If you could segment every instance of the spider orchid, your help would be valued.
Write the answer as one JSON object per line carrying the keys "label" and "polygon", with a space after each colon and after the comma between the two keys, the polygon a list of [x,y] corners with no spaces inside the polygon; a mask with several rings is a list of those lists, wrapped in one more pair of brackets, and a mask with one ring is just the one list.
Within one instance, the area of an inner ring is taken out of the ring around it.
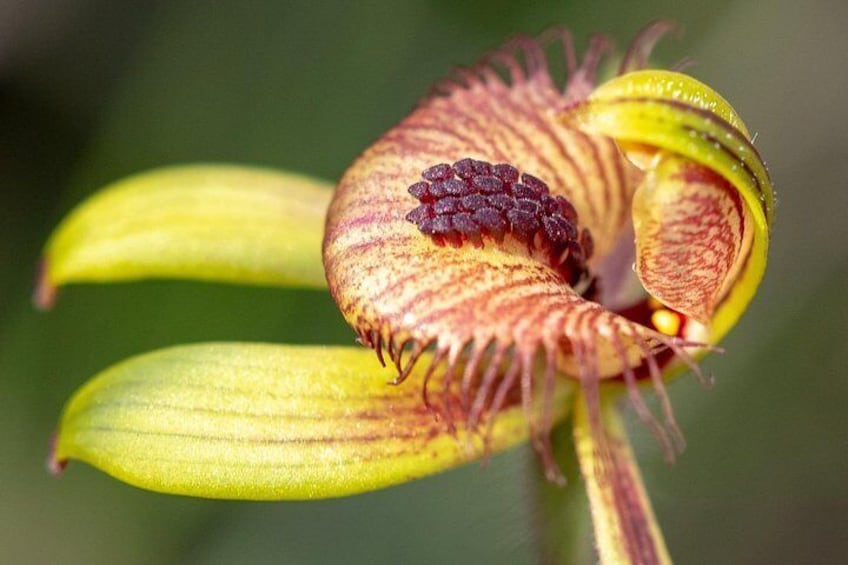
{"label": "spider orchid", "polygon": [[[550,441],[553,426],[570,417],[580,467],[588,489],[598,549],[602,563],[664,563],[670,560],[619,417],[619,398],[626,398],[672,460],[684,443],[664,387],[667,379],[687,368],[708,384],[697,363],[733,326],[753,296],[764,272],[774,203],[769,176],[744,124],[725,100],[707,86],[680,72],[645,69],[653,46],[672,26],[662,21],[647,27],[624,54],[617,76],[596,86],[597,69],[612,50],[609,40],[596,35],[579,61],[568,31],[556,29],[539,38],[517,37],[472,67],[457,69],[352,164],[335,187],[301,175],[236,166],[196,165],[150,171],[109,186],[74,210],[48,241],[35,294],[38,306],[51,306],[61,284],[166,277],[328,289],[365,348],[232,343],[184,345],[141,355],[109,368],[85,384],[66,405],[51,452],[50,467],[58,472],[70,458],[85,461],[128,483],[156,491],[213,498],[306,499],[349,495],[410,481],[531,440],[549,480],[563,484]],[[554,49],[564,58],[568,79],[559,86],[547,65]],[[658,396],[661,415],[655,415],[642,396],[647,389]]]}

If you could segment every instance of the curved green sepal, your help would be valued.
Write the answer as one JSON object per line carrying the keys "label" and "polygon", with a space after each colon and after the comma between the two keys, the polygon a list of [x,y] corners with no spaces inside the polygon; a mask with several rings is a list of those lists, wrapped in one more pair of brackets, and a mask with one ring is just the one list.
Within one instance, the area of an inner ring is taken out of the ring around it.
{"label": "curved green sepal", "polygon": [[734,187],[745,204],[746,230],[753,232],[750,248],[740,261],[727,295],[715,310],[711,325],[711,339],[717,341],[733,326],[752,298],[765,270],[774,205],[773,188],[764,163],[752,142],[745,126],[731,106],[717,93],[706,85],[686,75],[668,71],[646,70],[621,75],[598,87],[587,99],[566,110],[562,117],[564,123],[590,133],[608,136],[616,140],[627,156],[643,169],[650,170],[663,161],[665,155],[676,155],[718,173]]}
{"label": "curved green sepal", "polygon": [[159,169],[132,176],[108,186],[81,204],[65,218],[52,235],[45,249],[42,268],[34,300],[39,307],[50,307],[59,286],[77,282],[99,282],[157,278],[196,279],[245,284],[296,286],[322,288],[326,286],[321,259],[324,219],[332,188],[329,183],[294,174],[249,167],[226,165],[190,165]]}
{"label": "curved green sepal", "polygon": [[[51,468],[60,469],[68,459],[80,459],[130,484],[160,492],[214,498],[267,500],[324,498],[354,494],[401,483],[457,466],[485,453],[480,433],[468,433],[458,422],[455,434],[422,403],[423,369],[416,369],[402,386],[388,384],[397,374],[395,369],[381,367],[371,351],[358,348],[290,346],[261,344],[225,343],[179,346],[135,357],[109,368],[85,384],[66,405],[55,442]],[[528,438],[528,427],[522,408],[514,405],[503,410],[494,421],[490,447],[494,453]],[[554,404],[559,420],[567,409],[570,386],[559,387]]]}
{"label": "curved green sepal", "polygon": [[750,138],[747,128],[734,109],[727,100],[709,86],[688,75],[678,72],[656,69],[645,69],[622,74],[602,84],[592,92],[590,98],[592,102],[620,100],[675,101],[690,107],[705,111],[726,122],[735,129],[739,130],[745,138]]}

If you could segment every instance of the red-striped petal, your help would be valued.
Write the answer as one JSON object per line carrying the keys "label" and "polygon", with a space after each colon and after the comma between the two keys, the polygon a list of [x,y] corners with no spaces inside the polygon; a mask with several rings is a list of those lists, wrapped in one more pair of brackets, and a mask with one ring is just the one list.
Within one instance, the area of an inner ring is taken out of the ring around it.
{"label": "red-striped petal", "polygon": [[738,192],[727,180],[703,166],[678,158],[666,157],[661,165],[651,171],[634,197],[633,210],[637,249],[637,273],[648,292],[666,305],[707,325],[718,303],[734,279],[730,274],[745,246],[744,219],[745,211]]}
{"label": "red-striped petal", "polygon": [[[329,287],[348,322],[356,329],[362,341],[382,354],[384,349],[397,365],[401,381],[424,348],[435,348],[437,358],[448,358],[448,371],[439,377],[447,383],[462,378],[472,424],[479,405],[493,402],[495,383],[505,375],[515,374],[528,394],[537,364],[577,379],[615,377],[666,347],[670,338],[615,313],[592,301],[593,288],[573,288],[546,259],[518,237],[482,237],[482,241],[430,237],[437,228],[420,229],[406,217],[426,195],[421,173],[435,182],[446,171],[430,167],[467,158],[508,164],[545,182],[553,195],[565,197],[577,212],[579,225],[591,234],[595,249],[590,271],[600,264],[622,238],[633,237],[629,227],[632,195],[642,176],[607,137],[589,135],[560,124],[557,111],[585,93],[606,43],[596,40],[579,68],[571,68],[571,86],[563,91],[551,80],[541,42],[523,38],[490,56],[482,65],[459,71],[403,121],[369,148],[343,176],[330,207],[324,244],[324,258]],[[418,223],[428,212],[420,210],[409,217]],[[567,35],[561,35],[568,56],[570,47]]]}

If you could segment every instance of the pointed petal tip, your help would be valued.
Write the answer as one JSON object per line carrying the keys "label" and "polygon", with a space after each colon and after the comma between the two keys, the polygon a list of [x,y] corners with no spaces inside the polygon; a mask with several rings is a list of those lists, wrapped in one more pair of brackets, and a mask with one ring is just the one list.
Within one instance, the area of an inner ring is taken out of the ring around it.
{"label": "pointed petal tip", "polygon": [[68,460],[59,458],[57,455],[58,432],[54,432],[51,437],[49,443],[49,449],[45,464],[47,471],[52,475],[56,477],[62,475],[68,464]]}
{"label": "pointed petal tip", "polygon": [[42,258],[38,264],[32,296],[32,301],[35,308],[42,311],[46,311],[52,309],[55,304],[58,297],[58,287],[52,284],[47,278],[48,267],[47,258]]}

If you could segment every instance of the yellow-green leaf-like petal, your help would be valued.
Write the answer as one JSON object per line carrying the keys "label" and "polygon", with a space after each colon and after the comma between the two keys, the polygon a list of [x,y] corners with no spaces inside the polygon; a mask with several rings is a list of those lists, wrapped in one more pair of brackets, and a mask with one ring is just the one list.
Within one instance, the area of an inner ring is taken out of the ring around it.
{"label": "yellow-green leaf-like petal", "polygon": [[49,308],[59,285],[78,282],[99,282],[157,278],[196,279],[245,284],[297,286],[322,288],[326,285],[321,259],[324,218],[331,194],[332,184],[300,175],[250,167],[227,165],[190,165],[159,169],[132,176],[108,186],[77,207],[56,229],[46,247],[43,266],[35,296],[36,305]]}
{"label": "yellow-green leaf-like petal", "polygon": [[591,100],[595,101],[621,99],[638,99],[674,101],[709,112],[739,130],[746,137],[750,136],[743,122],[729,102],[712,88],[688,75],[678,72],[656,69],[629,72],[614,78],[599,86],[591,95]]}
{"label": "yellow-green leaf-like petal", "polygon": [[727,272],[728,280],[721,285],[724,296],[716,306],[710,321],[710,341],[717,341],[733,326],[752,298],[765,271],[769,241],[769,232],[774,212],[774,196],[771,181],[763,161],[755,147],[745,126],[731,106],[717,93],[705,84],[683,74],[669,71],[646,70],[621,75],[600,86],[584,101],[577,103],[562,115],[563,121],[588,133],[606,135],[616,140],[623,151],[635,164],[648,171],[656,169],[672,155],[718,174],[729,183],[738,194],[744,208],[744,234],[747,240],[733,268]]}
{"label": "yellow-green leaf-like petal", "polygon": [[[215,498],[248,499],[307,499],[348,495],[397,484],[457,466],[484,453],[483,432],[468,433],[458,420],[454,433],[426,407],[421,398],[423,371],[414,371],[403,387],[388,384],[397,371],[382,367],[369,350],[356,348],[230,343],[178,346],[135,357],[104,371],[81,388],[68,403],[62,417],[52,457],[53,467],[61,467],[69,459],[83,460],[130,484],[160,492]],[[518,399],[494,419],[489,446],[494,453],[528,438],[528,425]],[[554,402],[557,419],[567,410],[570,386],[559,385]]]}

